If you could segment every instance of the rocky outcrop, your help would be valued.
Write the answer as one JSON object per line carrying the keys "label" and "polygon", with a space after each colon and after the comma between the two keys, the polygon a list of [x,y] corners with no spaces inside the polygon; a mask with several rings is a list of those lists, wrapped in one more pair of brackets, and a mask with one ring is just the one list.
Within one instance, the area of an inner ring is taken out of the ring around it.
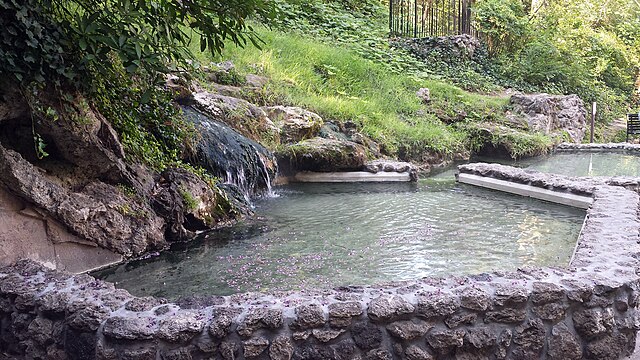
{"label": "rocky outcrop", "polygon": [[168,241],[177,241],[190,239],[194,237],[197,231],[203,231],[214,227],[221,222],[228,220],[228,216],[239,210],[229,206],[228,201],[223,201],[223,195],[191,172],[178,168],[170,168],[162,172],[152,192],[152,203],[154,210],[167,222],[165,236]]}
{"label": "rocky outcrop", "polygon": [[361,145],[351,141],[322,138],[313,138],[294,144],[287,146],[284,150],[276,153],[282,163],[284,163],[284,167],[301,171],[335,172],[344,171],[353,171],[362,169],[367,161],[367,154],[365,148]]}
{"label": "rocky outcrop", "polygon": [[51,268],[76,273],[95,269],[105,265],[117,263],[123,260],[123,256],[112,251],[100,247],[95,243],[84,239],[77,235],[70,233],[66,227],[41,209],[30,204],[0,187],[0,263],[5,264],[12,263],[24,258],[30,258],[38,261]]}
{"label": "rocky outcrop", "polygon": [[383,172],[393,172],[400,173],[409,172],[411,181],[417,181],[418,177],[418,171],[417,167],[410,163],[383,159],[378,159],[366,163],[364,166],[364,170],[368,172],[374,173]]}
{"label": "rocky outcrop", "polygon": [[469,59],[473,57],[476,51],[481,45],[480,41],[475,37],[465,34],[462,35],[418,38],[396,40],[394,44],[408,50],[418,57],[424,59],[429,59],[434,53],[440,57],[444,56],[458,62],[462,58]]}
{"label": "rocky outcrop", "polygon": [[162,231],[165,222],[147,206],[125,196],[117,187],[98,181],[93,181],[74,191],[64,187],[46,178],[40,170],[27,161],[17,152],[0,146],[0,183],[62,223],[74,233],[102,247],[126,256],[136,256],[148,251],[162,248],[166,245]]}
{"label": "rocky outcrop", "polygon": [[280,130],[281,141],[284,143],[294,143],[317,136],[324,120],[318,115],[310,111],[297,107],[271,106],[262,108],[268,116]]}
{"label": "rocky outcrop", "polygon": [[227,124],[241,134],[255,141],[276,145],[280,143],[279,129],[273,123],[261,108],[245,100],[239,98],[201,91],[194,94],[194,107],[211,117]]}
{"label": "rocky outcrop", "polygon": [[[240,213],[219,189],[186,171],[178,169],[170,169],[161,174],[130,159],[125,162],[125,153],[117,134],[106,119],[79,94],[65,98],[65,106],[56,103],[54,94],[43,92],[39,100],[42,107],[51,109],[47,114],[41,113],[32,114],[27,102],[16,89],[3,88],[5,95],[0,102],[0,181],[0,192],[7,195],[2,200],[10,199],[19,206],[0,207],[1,223],[9,227],[9,231],[0,231],[0,242],[4,251],[0,254],[0,264],[7,264],[23,256],[42,261],[55,268],[73,271],[84,271],[168,247],[168,241],[192,239],[196,231],[205,230]],[[46,145],[47,156],[39,158],[33,148],[35,132]],[[174,90],[185,85],[178,79],[171,79]],[[30,248],[19,242],[32,236],[39,238],[26,241]]]}
{"label": "rocky outcrop", "polygon": [[273,154],[262,145],[243,136],[228,126],[190,107],[182,108],[186,120],[194,124],[200,135],[194,154],[189,160],[193,163],[206,169],[213,175],[220,178],[225,183],[238,187],[241,193],[248,195],[254,195],[259,194],[270,187],[270,182],[275,176],[277,169],[277,163]]}
{"label": "rocky outcrop", "polygon": [[507,118],[514,124],[536,132],[541,132],[548,135],[553,135],[563,138],[563,133],[567,133],[572,142],[580,143],[584,137],[586,129],[586,121],[587,111],[582,100],[576,95],[569,95],[565,96],[559,95],[537,94],[516,94],[511,97],[510,104],[511,111],[507,114]]}

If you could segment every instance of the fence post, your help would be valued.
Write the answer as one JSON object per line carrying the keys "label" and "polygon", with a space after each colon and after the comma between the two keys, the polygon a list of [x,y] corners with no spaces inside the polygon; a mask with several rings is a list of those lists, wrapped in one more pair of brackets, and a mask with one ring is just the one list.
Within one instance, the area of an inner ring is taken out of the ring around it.
{"label": "fence post", "polygon": [[418,22],[418,0],[414,0],[414,38],[418,37],[417,36]]}
{"label": "fence post", "polygon": [[590,134],[590,143],[593,143],[594,141],[594,136],[595,120],[596,116],[597,108],[596,102],[593,102],[592,105],[591,119]]}
{"label": "fence post", "polygon": [[389,32],[390,36],[393,36],[393,0],[389,0]]}

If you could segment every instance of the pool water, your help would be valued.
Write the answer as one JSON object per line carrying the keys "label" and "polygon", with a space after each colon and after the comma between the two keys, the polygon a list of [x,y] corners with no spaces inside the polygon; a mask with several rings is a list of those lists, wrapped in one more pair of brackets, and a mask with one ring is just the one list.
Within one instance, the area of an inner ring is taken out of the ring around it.
{"label": "pool water", "polygon": [[640,177],[640,156],[626,153],[606,152],[560,152],[549,156],[524,161],[523,165],[531,169],[539,171],[571,176],[625,176]]}
{"label": "pool water", "polygon": [[277,197],[259,200],[256,204],[256,215],[230,228],[204,234],[196,241],[164,253],[158,257],[129,263],[93,274],[139,296],[153,295],[171,298],[200,294],[223,295],[251,291],[295,290],[305,288],[327,288],[346,285],[365,285],[430,276],[477,273],[495,270],[512,270],[525,265],[552,266],[567,266],[584,218],[584,211],[456,183],[451,170],[441,174],[415,183],[371,184],[295,184],[275,188]]}

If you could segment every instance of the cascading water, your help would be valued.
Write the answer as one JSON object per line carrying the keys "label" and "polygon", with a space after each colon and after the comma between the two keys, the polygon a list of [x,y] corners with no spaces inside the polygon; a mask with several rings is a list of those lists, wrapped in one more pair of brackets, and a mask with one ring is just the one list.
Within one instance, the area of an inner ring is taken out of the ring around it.
{"label": "cascading water", "polygon": [[[185,119],[193,123],[201,135],[201,139],[197,146],[195,155],[190,160],[194,163],[208,169],[213,175],[222,179],[224,183],[237,187],[247,200],[252,196],[271,193],[271,180],[276,174],[276,163],[274,155],[267,149],[261,145],[241,135],[226,125],[207,116],[191,107],[187,106],[183,108]],[[273,164],[270,168],[268,164]]]}

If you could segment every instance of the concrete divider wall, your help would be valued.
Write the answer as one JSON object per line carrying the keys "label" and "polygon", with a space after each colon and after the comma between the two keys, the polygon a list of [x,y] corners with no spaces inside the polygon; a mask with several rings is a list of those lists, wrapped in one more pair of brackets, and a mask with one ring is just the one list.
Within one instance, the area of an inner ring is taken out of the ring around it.
{"label": "concrete divider wall", "polygon": [[511,272],[488,273],[465,277],[432,278],[367,287],[350,287],[324,291],[306,291],[266,294],[241,294],[225,297],[191,297],[171,304],[156,298],[136,298],[110,284],[85,275],[72,275],[47,269],[29,260],[0,270],[0,350],[16,358],[45,359],[382,359],[618,359],[632,351],[640,324],[638,306],[640,297],[638,232],[640,228],[638,194],[626,188],[557,177],[536,173],[519,173],[517,169],[481,164],[461,166],[461,172],[507,176],[510,171],[518,172],[519,180],[551,187],[557,185],[559,191],[574,191],[594,197],[570,268],[529,268]]}

